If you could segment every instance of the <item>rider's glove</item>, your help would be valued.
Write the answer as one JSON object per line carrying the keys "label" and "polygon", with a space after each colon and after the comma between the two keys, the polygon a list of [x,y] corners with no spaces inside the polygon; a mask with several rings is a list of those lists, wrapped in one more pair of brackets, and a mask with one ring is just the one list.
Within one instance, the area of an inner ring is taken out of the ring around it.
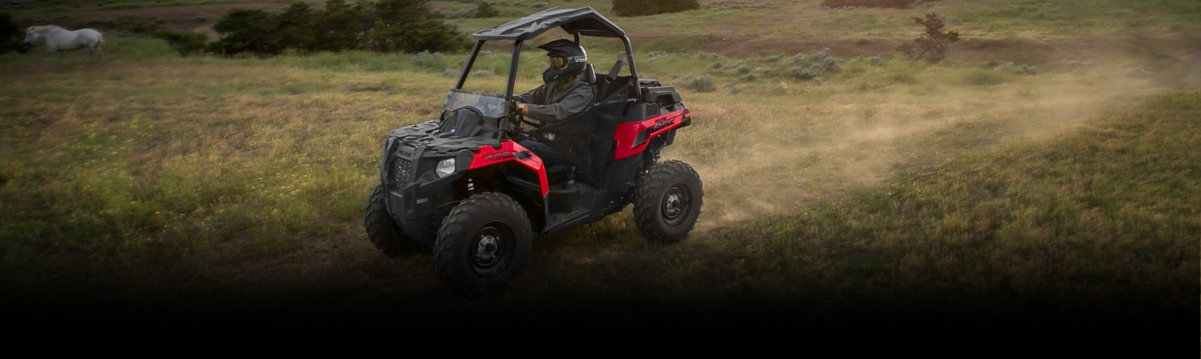
{"label": "rider's glove", "polygon": [[514,112],[521,115],[526,116],[530,115],[529,114],[529,108],[527,104],[520,102],[514,101]]}

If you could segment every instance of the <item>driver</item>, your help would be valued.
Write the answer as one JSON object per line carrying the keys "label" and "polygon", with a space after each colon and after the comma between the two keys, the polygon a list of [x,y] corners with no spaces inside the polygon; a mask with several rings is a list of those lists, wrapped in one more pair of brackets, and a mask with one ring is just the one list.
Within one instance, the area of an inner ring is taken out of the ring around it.
{"label": "driver", "polygon": [[547,51],[549,66],[543,73],[544,84],[515,98],[514,106],[517,113],[541,122],[541,139],[529,138],[520,142],[521,145],[537,153],[549,166],[558,164],[583,165],[581,161],[585,159],[589,137],[588,121],[579,117],[592,106],[594,95],[591,86],[580,77],[586,67],[587,55],[583,48],[571,40],[560,39],[545,44],[538,47]]}

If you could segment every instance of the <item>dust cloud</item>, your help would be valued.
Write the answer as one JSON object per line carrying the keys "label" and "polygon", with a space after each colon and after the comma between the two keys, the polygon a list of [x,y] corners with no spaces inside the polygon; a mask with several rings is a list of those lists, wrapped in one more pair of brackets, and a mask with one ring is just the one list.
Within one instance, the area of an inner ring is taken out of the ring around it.
{"label": "dust cloud", "polygon": [[702,233],[751,219],[793,213],[821,203],[837,201],[853,192],[881,184],[904,169],[935,165],[962,155],[1016,142],[1041,141],[1064,134],[1100,115],[1172,88],[1125,61],[1112,65],[1096,65],[1086,68],[1064,68],[1040,74],[1016,76],[1000,84],[980,85],[953,83],[959,71],[975,70],[950,68],[936,70],[940,80],[926,79],[912,85],[895,85],[868,92],[856,89],[854,79],[822,85],[830,88],[824,97],[805,98],[806,93],[756,94],[745,97],[715,95],[686,97],[697,124],[678,133],[677,147],[696,147],[668,149],[663,156],[683,160],[693,165],[704,180],[705,204],[695,230]]}

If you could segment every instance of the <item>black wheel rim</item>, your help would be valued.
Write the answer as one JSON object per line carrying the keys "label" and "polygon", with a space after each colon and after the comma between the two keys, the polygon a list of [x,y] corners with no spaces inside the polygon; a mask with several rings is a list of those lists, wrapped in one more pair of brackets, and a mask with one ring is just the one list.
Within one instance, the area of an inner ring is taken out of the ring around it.
{"label": "black wheel rim", "polygon": [[484,276],[489,276],[501,273],[506,269],[512,257],[515,247],[512,231],[502,223],[494,222],[483,227],[473,235],[469,246],[472,269],[478,274]]}
{"label": "black wheel rim", "polygon": [[664,194],[662,198],[661,209],[661,214],[666,224],[673,226],[679,225],[686,219],[691,207],[691,194],[687,187],[681,184],[677,184],[668,189]]}

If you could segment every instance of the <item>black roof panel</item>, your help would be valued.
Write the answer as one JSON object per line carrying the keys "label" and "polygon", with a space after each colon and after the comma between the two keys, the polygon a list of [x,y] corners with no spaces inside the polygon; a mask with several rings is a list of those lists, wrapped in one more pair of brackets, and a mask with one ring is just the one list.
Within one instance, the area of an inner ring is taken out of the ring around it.
{"label": "black roof panel", "polygon": [[532,38],[554,27],[559,26],[569,33],[585,36],[616,37],[624,37],[625,33],[621,29],[590,7],[585,7],[570,9],[559,7],[553,7],[538,12],[494,27],[475,32],[472,37],[477,40],[523,40]]}

